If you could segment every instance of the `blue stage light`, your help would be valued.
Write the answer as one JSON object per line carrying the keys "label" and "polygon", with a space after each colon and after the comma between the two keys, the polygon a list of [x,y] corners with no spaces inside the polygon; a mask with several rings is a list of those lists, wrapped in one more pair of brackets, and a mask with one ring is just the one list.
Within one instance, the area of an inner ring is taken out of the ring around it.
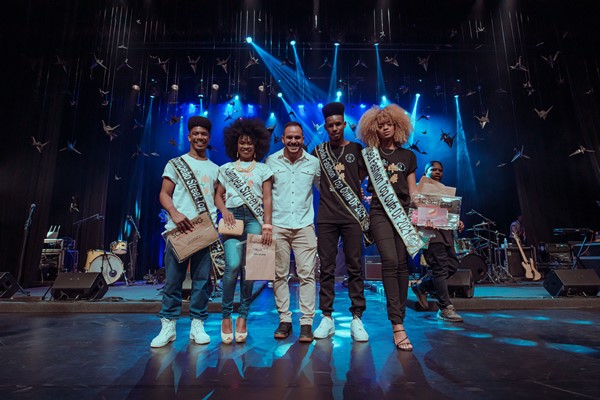
{"label": "blue stage light", "polygon": [[458,99],[459,96],[457,94],[453,96],[455,97],[453,98]]}
{"label": "blue stage light", "polygon": [[296,41],[295,40],[291,40],[290,43],[291,46],[295,46],[296,45]]}
{"label": "blue stage light", "polygon": [[335,42],[334,45],[335,47],[336,45],[336,47],[340,45],[340,43],[339,42]]}
{"label": "blue stage light", "polygon": [[301,105],[298,105],[298,108],[303,110],[305,106],[303,104],[299,104]]}
{"label": "blue stage light", "polygon": [[366,107],[366,105],[364,104],[360,104],[360,108],[363,109],[367,108]]}
{"label": "blue stage light", "polygon": [[342,96],[342,92],[341,91],[337,91],[336,94],[336,95],[338,99]]}
{"label": "blue stage light", "polygon": [[416,93],[416,98],[419,98],[421,96],[420,93]]}
{"label": "blue stage light", "polygon": [[239,95],[235,95],[234,99],[235,97],[235,100],[239,100]]}
{"label": "blue stage light", "polygon": [[248,36],[247,38],[246,36],[246,42],[248,43],[252,43],[253,41],[252,37]]}
{"label": "blue stage light", "polygon": [[270,113],[270,118],[275,118],[275,113],[273,112]]}
{"label": "blue stage light", "polygon": [[375,47],[378,47],[379,45],[378,41],[377,43],[376,41],[374,44]]}
{"label": "blue stage light", "polygon": [[280,92],[276,95],[280,98],[284,97],[282,96],[284,95]]}
{"label": "blue stage light", "polygon": [[322,109],[323,107],[323,103],[318,103],[318,105],[317,105],[319,109]]}
{"label": "blue stage light", "polygon": [[205,117],[208,116],[208,111],[204,111],[203,114]]}

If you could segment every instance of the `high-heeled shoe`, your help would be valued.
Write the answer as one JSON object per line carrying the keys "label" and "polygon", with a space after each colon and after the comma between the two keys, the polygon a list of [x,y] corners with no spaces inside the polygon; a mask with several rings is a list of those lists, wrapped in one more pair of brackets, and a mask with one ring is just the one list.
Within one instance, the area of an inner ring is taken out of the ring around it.
{"label": "high-heeled shoe", "polygon": [[[233,332],[231,333],[224,333],[223,330],[223,322],[221,325],[221,337],[222,343],[227,344],[231,344],[233,341],[233,336],[234,336]],[[233,331],[233,327],[232,325],[232,329]]]}
{"label": "high-heeled shoe", "polygon": [[[411,352],[413,351],[413,347],[408,337],[407,335],[405,338],[397,342],[396,343],[394,338],[394,343],[397,350],[405,351],[407,352]],[[403,329],[398,329],[400,330],[394,330],[394,333],[405,332],[407,332]]]}
{"label": "high-heeled shoe", "polygon": [[247,325],[246,328],[246,332],[238,332],[237,323],[237,319],[236,322],[236,326],[235,339],[236,343],[245,343],[248,335],[247,329]]}

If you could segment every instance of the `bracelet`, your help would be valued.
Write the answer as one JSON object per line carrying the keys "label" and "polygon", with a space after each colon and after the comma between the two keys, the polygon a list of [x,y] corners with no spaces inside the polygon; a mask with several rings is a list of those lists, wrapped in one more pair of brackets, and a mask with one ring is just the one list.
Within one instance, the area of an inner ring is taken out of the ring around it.
{"label": "bracelet", "polygon": [[272,230],[272,228],[273,228],[271,224],[263,224],[262,227],[263,230],[267,229],[268,230]]}

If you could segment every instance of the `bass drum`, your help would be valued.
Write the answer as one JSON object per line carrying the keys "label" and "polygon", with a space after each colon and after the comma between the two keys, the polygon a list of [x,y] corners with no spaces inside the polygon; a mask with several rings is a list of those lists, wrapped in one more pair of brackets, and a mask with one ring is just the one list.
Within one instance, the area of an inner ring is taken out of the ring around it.
{"label": "bass drum", "polygon": [[469,254],[460,259],[460,269],[470,269],[472,274],[473,280],[475,282],[482,280],[485,276],[487,271],[487,266],[483,258],[476,254]]}
{"label": "bass drum", "polygon": [[113,254],[108,253],[105,255],[101,255],[92,260],[90,264],[89,268],[87,272],[97,272],[102,273],[105,280],[107,284],[111,284],[119,280],[124,271],[123,264],[120,258]]}

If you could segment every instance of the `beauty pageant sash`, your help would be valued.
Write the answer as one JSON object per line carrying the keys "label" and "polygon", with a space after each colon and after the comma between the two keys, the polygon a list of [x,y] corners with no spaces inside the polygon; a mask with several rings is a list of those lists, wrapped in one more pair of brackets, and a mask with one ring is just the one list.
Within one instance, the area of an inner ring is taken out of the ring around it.
{"label": "beauty pageant sash", "polygon": [[226,167],[223,174],[229,186],[233,187],[236,192],[244,202],[245,204],[251,211],[259,223],[262,225],[264,224],[264,210],[262,206],[262,200],[258,198],[252,193],[251,189],[247,183],[247,180],[242,176],[239,173],[234,167]]}
{"label": "beauty pageant sash", "polygon": [[[193,172],[183,157],[177,157],[169,161],[175,169],[180,179],[183,183],[188,193],[192,198],[198,212],[199,213],[207,212],[210,215],[203,193]],[[216,279],[220,279],[222,277],[225,267],[224,249],[220,239],[218,239],[209,246],[213,269]]]}
{"label": "beauty pageant sash", "polygon": [[369,147],[362,150],[362,154],[368,170],[371,182],[378,197],[393,225],[405,244],[410,255],[414,257],[424,245],[424,242],[411,223],[402,206],[389,180],[386,172],[384,168],[377,148],[373,147]]}
{"label": "beauty pageant sash", "polygon": [[328,141],[318,145],[315,149],[316,154],[319,160],[330,188],[332,189],[341,204],[359,223],[367,246],[372,244],[373,240],[369,230],[370,223],[368,213],[361,200],[343,180],[336,169],[333,157],[329,150]]}

